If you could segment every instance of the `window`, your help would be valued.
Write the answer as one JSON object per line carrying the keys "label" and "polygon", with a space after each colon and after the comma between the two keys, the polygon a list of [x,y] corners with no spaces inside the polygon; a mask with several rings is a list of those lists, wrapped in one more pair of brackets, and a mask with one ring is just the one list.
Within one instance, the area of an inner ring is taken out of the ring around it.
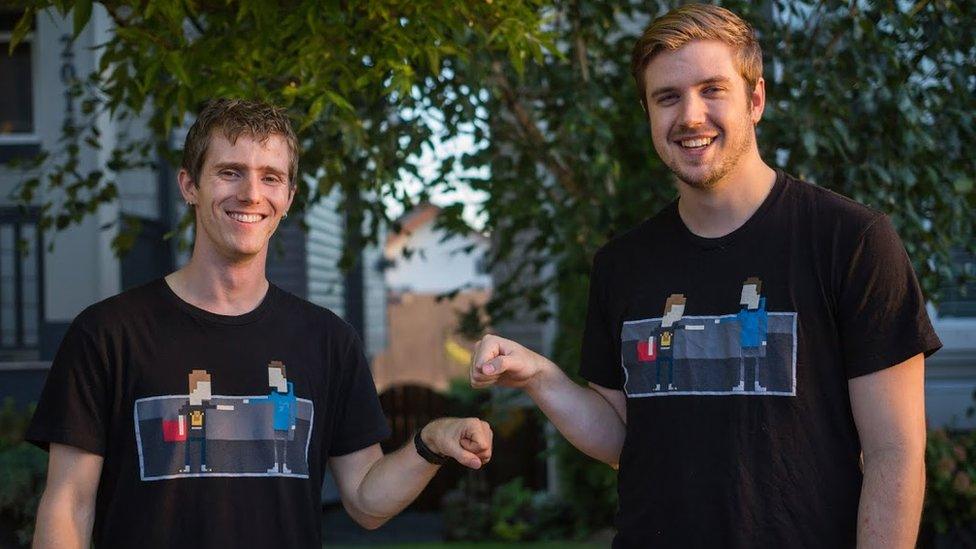
{"label": "window", "polygon": [[34,134],[32,88],[32,37],[30,33],[10,55],[6,54],[13,29],[20,17],[20,13],[12,12],[0,12],[0,75],[0,135],[7,136],[13,134]]}
{"label": "window", "polygon": [[29,158],[39,153],[39,143],[37,138],[34,117],[34,77],[33,70],[34,44],[34,32],[29,32],[12,53],[8,55],[9,44],[14,29],[21,16],[22,12],[0,10],[0,164],[18,158]]}
{"label": "window", "polygon": [[[964,286],[950,285],[945,287],[942,300],[938,307],[939,317],[976,317],[976,282],[969,281]],[[966,253],[961,250],[956,250],[953,254],[952,261],[969,277],[976,277],[976,257]]]}
{"label": "window", "polygon": [[0,213],[0,350],[5,351],[37,349],[39,341],[39,329],[42,312],[42,236],[36,222],[37,211],[30,211],[26,215],[16,208],[4,208]]}

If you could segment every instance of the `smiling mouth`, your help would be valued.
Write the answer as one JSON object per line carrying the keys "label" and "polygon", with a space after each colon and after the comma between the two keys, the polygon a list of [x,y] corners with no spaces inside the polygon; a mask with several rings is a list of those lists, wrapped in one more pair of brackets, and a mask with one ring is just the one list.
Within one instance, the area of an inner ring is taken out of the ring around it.
{"label": "smiling mouth", "polygon": [[715,137],[697,137],[678,140],[676,142],[679,146],[685,149],[695,150],[699,150],[703,149],[709,145],[714,141]]}
{"label": "smiling mouth", "polygon": [[268,216],[261,214],[253,213],[231,212],[227,212],[228,216],[236,221],[249,224],[252,223],[256,223],[266,218]]}

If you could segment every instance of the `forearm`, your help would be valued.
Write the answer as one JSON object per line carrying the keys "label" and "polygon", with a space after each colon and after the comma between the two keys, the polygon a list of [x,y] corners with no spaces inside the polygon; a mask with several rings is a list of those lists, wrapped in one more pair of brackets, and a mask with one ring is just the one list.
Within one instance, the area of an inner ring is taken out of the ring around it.
{"label": "forearm", "polygon": [[578,449],[591,457],[615,467],[618,465],[625,435],[625,425],[623,420],[605,398],[591,388],[578,385],[574,382],[554,364],[550,363],[525,388],[526,392],[566,439]]}
{"label": "forearm", "polygon": [[89,548],[94,518],[94,511],[91,505],[85,505],[79,504],[62,495],[49,493],[45,491],[39,504],[35,526],[33,545],[34,549],[62,548],[73,549]]}
{"label": "forearm", "polygon": [[888,451],[879,451],[872,455],[864,455],[864,474],[859,505],[858,520],[857,546],[862,549],[879,547],[892,548],[913,548],[916,543],[924,495],[925,479],[924,452],[920,451],[911,452],[899,449]]}
{"label": "forearm", "polygon": [[381,458],[371,466],[356,491],[355,497],[343,502],[351,516],[367,529],[377,528],[401,511],[415,499],[438,471],[439,467],[429,463],[418,455],[412,441],[402,448]]}

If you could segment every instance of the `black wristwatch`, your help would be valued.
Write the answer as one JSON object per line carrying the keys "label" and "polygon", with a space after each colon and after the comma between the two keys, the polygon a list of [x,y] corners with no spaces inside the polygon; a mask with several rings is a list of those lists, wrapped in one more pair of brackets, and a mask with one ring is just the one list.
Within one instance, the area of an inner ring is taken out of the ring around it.
{"label": "black wristwatch", "polygon": [[414,442],[417,453],[425,460],[430,463],[436,465],[443,465],[449,461],[448,457],[436,453],[427,446],[422,439],[421,434],[423,427],[417,430],[414,438]]}

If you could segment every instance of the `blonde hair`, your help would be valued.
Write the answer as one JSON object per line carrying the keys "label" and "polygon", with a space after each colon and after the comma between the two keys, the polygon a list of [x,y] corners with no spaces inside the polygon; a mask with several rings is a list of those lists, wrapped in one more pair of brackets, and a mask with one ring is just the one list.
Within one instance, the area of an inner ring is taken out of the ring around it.
{"label": "blonde hair", "polygon": [[635,45],[632,55],[631,70],[639,92],[641,104],[646,107],[646,85],[643,71],[658,53],[665,50],[674,51],[695,40],[715,40],[725,43],[733,49],[733,58],[739,72],[747,83],[747,92],[751,94],[762,74],[763,67],[761,50],[752,27],[739,16],[725,8],[706,4],[688,4],[674,9],[653,21],[645,30]]}

